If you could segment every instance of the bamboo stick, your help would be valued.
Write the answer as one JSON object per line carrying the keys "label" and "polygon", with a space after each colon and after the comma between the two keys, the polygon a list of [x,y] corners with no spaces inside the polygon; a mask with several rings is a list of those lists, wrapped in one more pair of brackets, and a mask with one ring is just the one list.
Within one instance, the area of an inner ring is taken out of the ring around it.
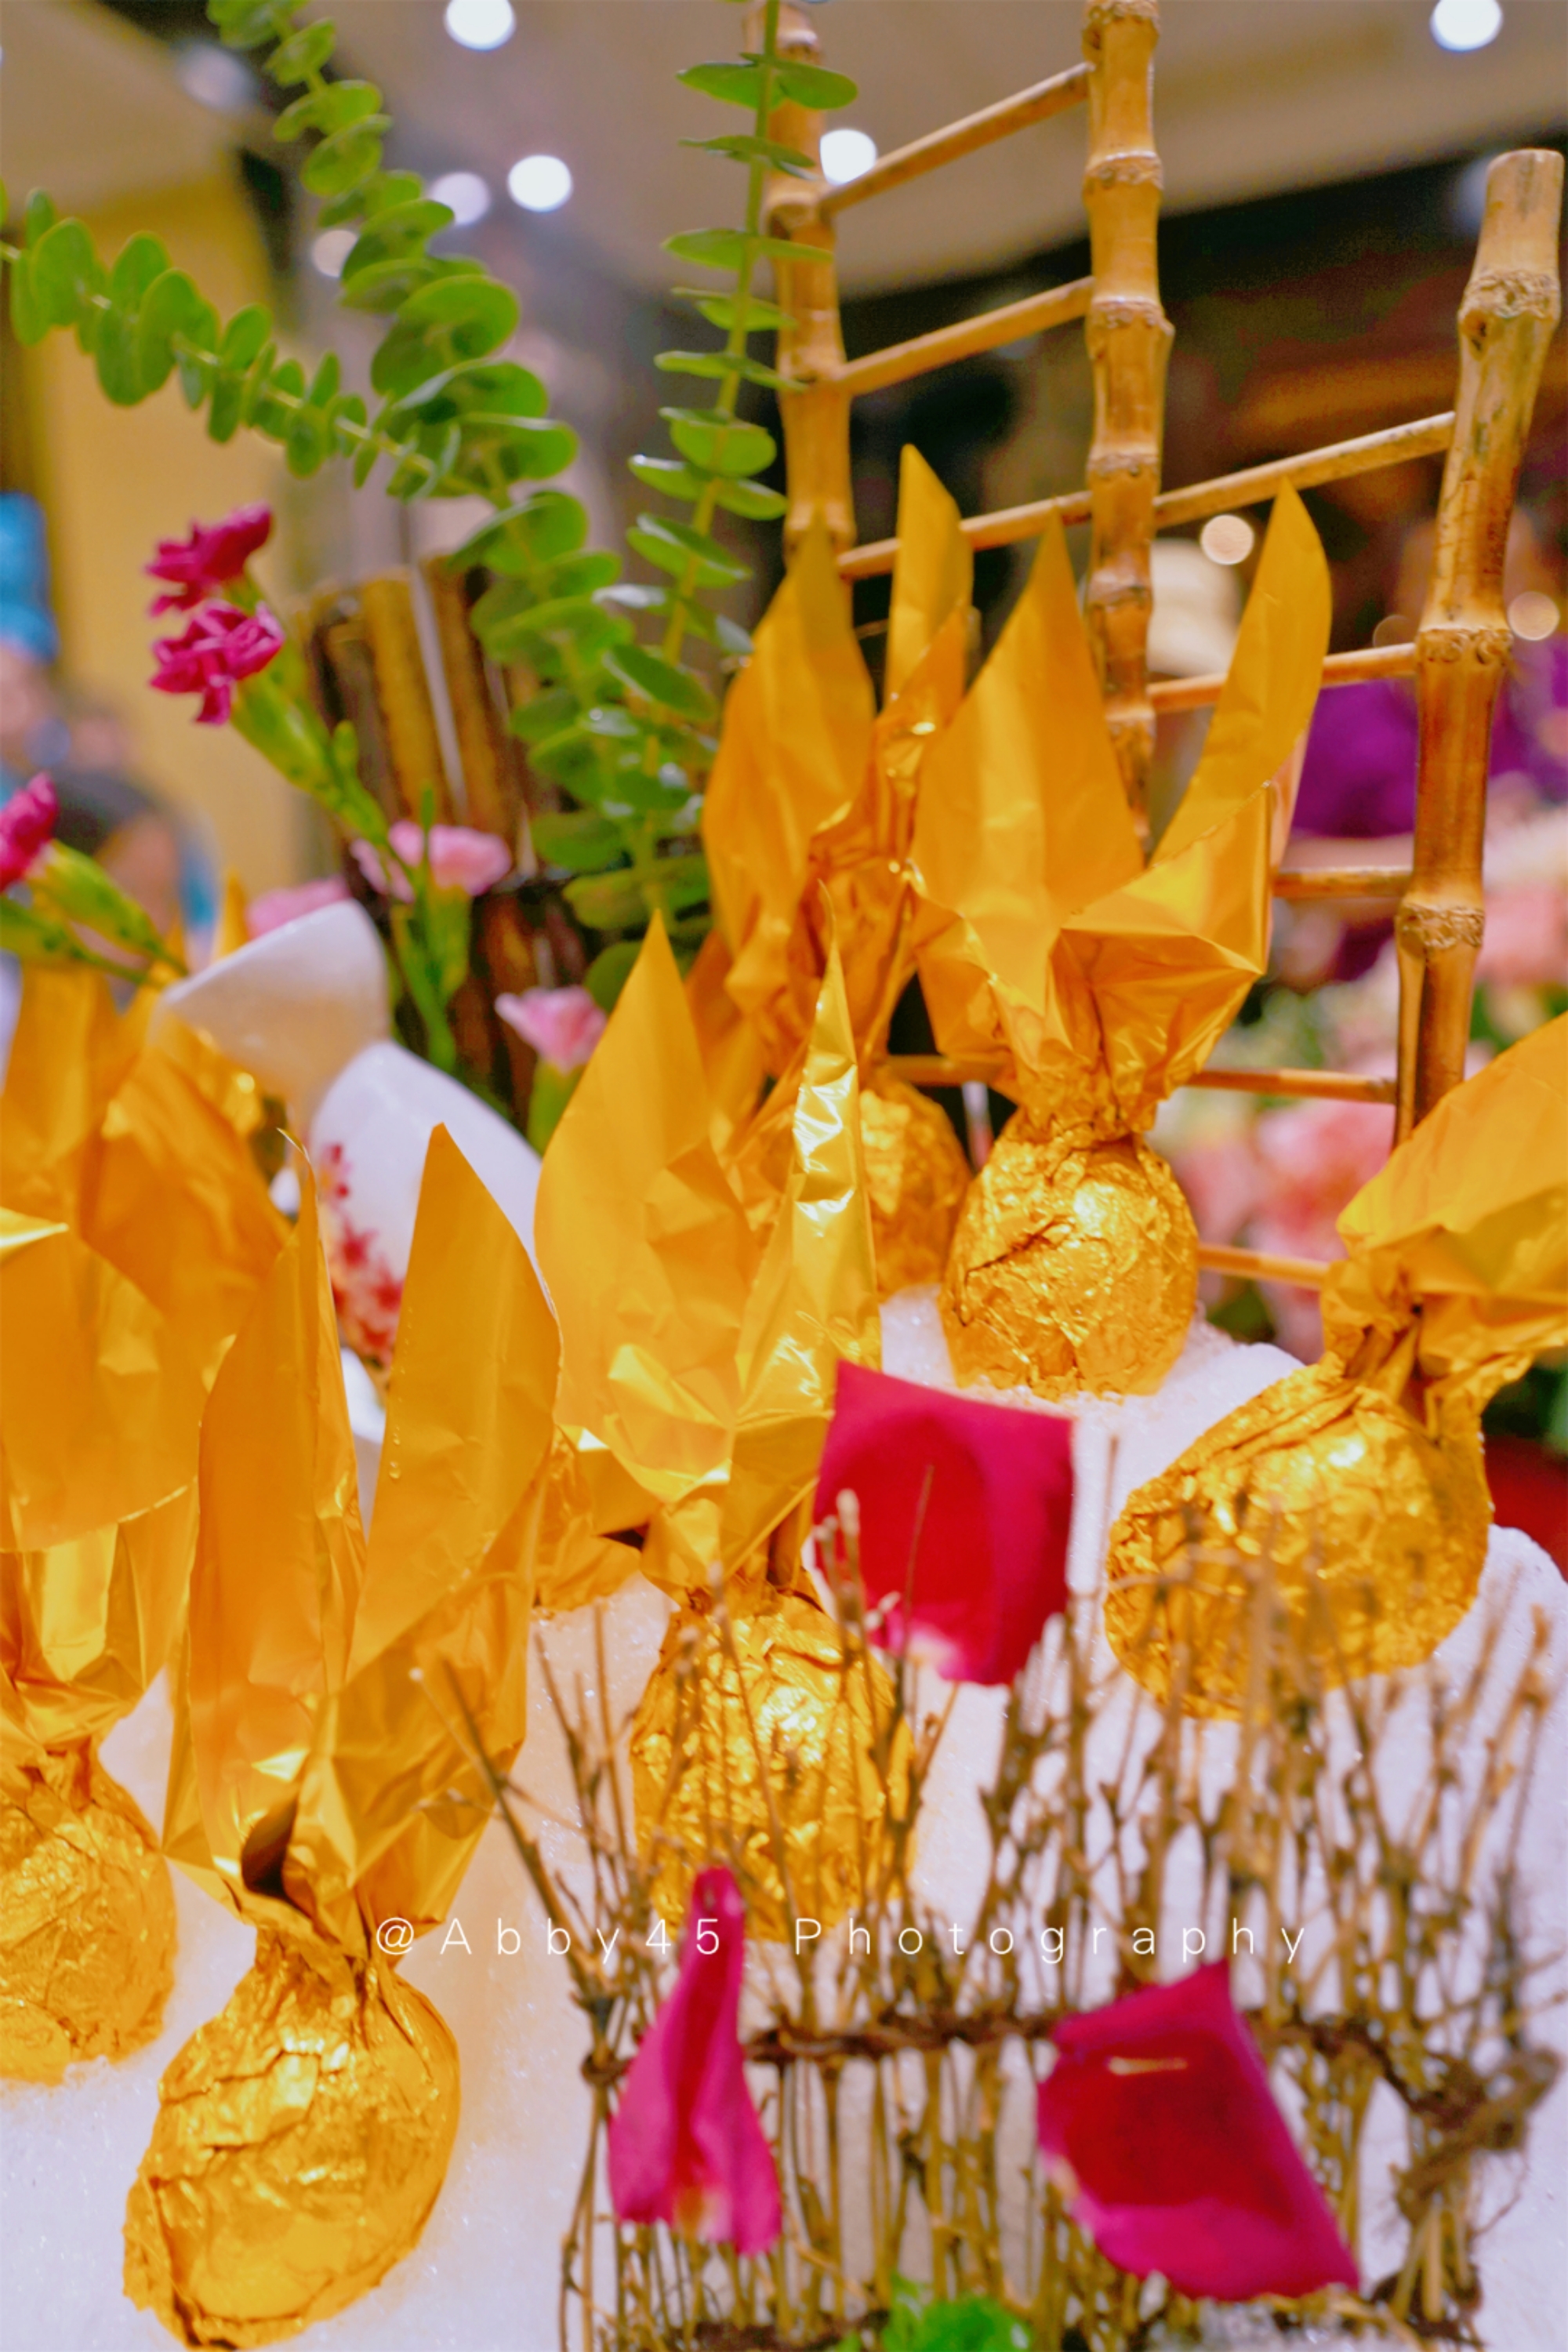
{"label": "bamboo stick", "polygon": [[1400,899],[1405,895],[1412,879],[1410,869],[1391,867],[1332,868],[1293,868],[1282,866],[1276,871],[1272,894],[1279,899],[1291,903],[1338,900]]}
{"label": "bamboo stick", "polygon": [[[1171,528],[1215,513],[1270,499],[1288,481],[1300,490],[1446,449],[1455,428],[1451,411],[1159,495],[1154,501],[1156,529]],[[1054,515],[1068,526],[1090,520],[1091,494],[1085,489],[965,520],[961,527],[974,550],[1009,544],[1041,534]],[[840,559],[840,573],[852,580],[891,572],[898,553],[896,538],[855,547]]]}
{"label": "bamboo stick", "polygon": [[[1300,1099],[1333,1099],[1392,1106],[1395,1098],[1394,1080],[1356,1074],[1291,1068],[1251,1069],[1210,1069],[1199,1073],[1187,1084],[1201,1090],[1231,1091]],[[1000,1085],[1001,1065],[980,1056],[949,1056],[934,1054],[890,1055],[881,1066],[891,1077],[923,1087],[955,1087],[969,1082],[984,1083],[1007,1093],[1005,1086]]]}
{"label": "bamboo stick", "polygon": [[1199,1269],[1258,1280],[1273,1280],[1309,1289],[1321,1288],[1329,1266],[1326,1263],[1236,1247],[1199,1243],[1197,1254]]}
{"label": "bamboo stick", "polygon": [[1491,722],[1512,643],[1503,605],[1503,558],[1520,467],[1548,344],[1561,310],[1556,249],[1563,173],[1563,158],[1552,151],[1525,150],[1500,157],[1489,169],[1485,213],[1474,265],[1459,312],[1460,371],[1455,429],[1440,496],[1433,578],[1417,637],[1417,695],[1420,723],[1413,883],[1402,904],[1396,929],[1401,977],[1399,1135],[1402,1139],[1463,1077],[1474,968],[1483,932],[1482,856]]}
{"label": "bamboo stick", "polygon": [[822,202],[822,214],[829,217],[1079,104],[1088,96],[1089,68],[1079,65],[890,152],[857,179],[829,190]]}
{"label": "bamboo stick", "polygon": [[1101,683],[1106,719],[1129,803],[1141,832],[1147,832],[1146,800],[1155,721],[1147,693],[1145,654],[1152,604],[1150,556],[1161,467],[1165,370],[1173,333],[1159,298],[1156,235],[1162,176],[1152,124],[1152,56],[1159,27],[1158,0],[1086,0],[1083,38],[1089,76],[1089,149],[1083,190],[1089,227],[1094,290],[1085,330],[1095,392],[1094,430],[1087,468],[1092,532],[1084,612]]}
{"label": "bamboo stick", "polygon": [[426,793],[433,793],[436,821],[450,822],[454,812],[451,788],[442,756],[437,725],[426,677],[408,574],[400,571],[358,583],[359,619],[371,655],[376,697],[382,714],[391,766],[403,806],[417,819]]}
{"label": "bamboo stick", "polygon": [[952,362],[1085,316],[1093,292],[1093,279],[1085,278],[845,363],[835,380],[851,398],[899,383]]}
{"label": "bamboo stick", "polygon": [[[825,522],[834,549],[843,551],[854,542],[855,526],[849,454],[849,395],[838,382],[845,362],[837,284],[834,230],[823,206],[826,184],[774,173],[766,184],[763,211],[767,232],[820,250],[821,262],[774,264],[776,299],[795,322],[777,334],[775,365],[783,374],[804,381],[805,389],[780,395],[789,506],[784,525],[786,550],[797,545],[817,518]],[[788,102],[770,117],[770,137],[820,161],[821,115]],[[784,0],[779,13],[779,53],[806,63],[821,62],[821,41],[798,0]],[[753,15],[751,47],[760,46]]]}
{"label": "bamboo stick", "polygon": [[498,835],[510,845],[515,842],[521,803],[510,745],[490,692],[482,650],[469,624],[468,598],[461,579],[454,577],[445,559],[436,557],[422,566],[431,603],[464,781],[466,822],[472,827]]}
{"label": "bamboo stick", "polygon": [[[1326,688],[1367,680],[1414,674],[1416,665],[1415,646],[1414,641],[1407,644],[1365,647],[1326,656],[1321,683]],[[1218,701],[1226,682],[1226,672],[1192,677],[1155,681],[1149,688],[1150,700],[1156,712],[1189,710],[1211,706]]]}

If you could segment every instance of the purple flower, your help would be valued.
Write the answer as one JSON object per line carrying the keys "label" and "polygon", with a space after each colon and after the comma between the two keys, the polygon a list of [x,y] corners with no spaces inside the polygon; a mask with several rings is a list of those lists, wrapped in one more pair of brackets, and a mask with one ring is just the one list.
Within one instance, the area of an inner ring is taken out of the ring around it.
{"label": "purple flower", "polygon": [[738,1889],[728,1869],[711,1866],[696,1878],[677,1985],[636,2052],[608,2128],[608,2164],[612,2202],[621,2222],[663,2223],[705,2243],[731,2242],[743,2254],[762,2252],[777,2240],[781,2225],[779,2190],[772,2156],[747,2086],[737,2028],[744,1950],[744,1913]]}
{"label": "purple flower", "polygon": [[154,615],[169,609],[191,609],[242,575],[249,557],[265,543],[272,530],[271,509],[260,503],[242,507],[218,524],[208,527],[194,523],[185,541],[169,540],[158,541],[155,559],[144,568],[150,577],[174,583],[175,593],[160,595],[149,608]]}
{"label": "purple flower", "polygon": [[281,649],[286,638],[279,624],[265,605],[249,614],[225,601],[214,600],[198,606],[181,637],[154,641],[153,651],[159,670],[150,682],[156,690],[171,693],[201,693],[202,702],[196,716],[199,724],[226,724],[231,713],[236,684],[265,668]]}
{"label": "purple flower", "polygon": [[40,772],[0,806],[0,889],[22,879],[52,840],[58,814],[58,803],[51,777]]}
{"label": "purple flower", "polygon": [[577,985],[552,989],[535,987],[521,993],[502,993],[495,999],[495,1013],[544,1059],[565,1073],[585,1066],[605,1027],[607,1017],[586,990]]}
{"label": "purple flower", "polygon": [[1182,2294],[1234,2302],[1268,2294],[1296,2298],[1334,2283],[1356,2288],[1357,2266],[1280,2116],[1251,2033],[1231,2002],[1226,1964],[1221,1960],[1173,1985],[1144,1988],[1098,2011],[1066,2019],[1053,2032],[1058,2062],[1038,2090],[1037,2141],[1073,2218],[1112,2263],[1135,2277],[1159,2273]]}
{"label": "purple flower", "polygon": [[[472,898],[502,880],[511,868],[511,854],[506,843],[494,834],[466,827],[437,824],[431,826],[428,836],[431,877],[437,888],[458,890]],[[358,838],[351,845],[356,863],[374,888],[405,903],[412,901],[413,890],[401,866],[394,866],[388,874],[374,845]],[[390,845],[406,866],[419,866],[426,837],[417,823],[405,818],[389,827]]]}

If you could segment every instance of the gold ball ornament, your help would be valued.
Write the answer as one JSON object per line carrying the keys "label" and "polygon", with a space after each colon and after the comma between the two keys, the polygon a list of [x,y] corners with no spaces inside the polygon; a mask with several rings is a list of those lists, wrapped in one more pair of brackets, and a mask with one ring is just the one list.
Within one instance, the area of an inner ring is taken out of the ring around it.
{"label": "gold ball ornament", "polygon": [[884,1300],[907,1286],[940,1283],[970,1179],[969,1163],[941,1105],[903,1082],[880,1074],[860,1094],[860,1121],[879,1298]]}
{"label": "gold ball ornament", "polygon": [[260,1929],[255,1963],[218,2017],[198,2030],[163,2076],[155,2128],[130,2195],[125,2223],[125,2292],[135,2305],[153,2310],[172,2334],[189,2346],[255,2347],[289,2336],[340,2310],[374,2285],[416,2242],[446,2175],[459,2112],[458,2058],[453,2037],[436,2010],[374,1953],[360,1959],[312,1937]]}
{"label": "gold ball ornament", "polygon": [[910,1740],[902,1724],[893,1730],[893,1689],[881,1663],[861,1649],[848,1655],[832,1619],[806,1594],[766,1589],[754,1607],[730,1619],[728,1644],[721,1619],[688,1609],[676,1613],[634,1721],[630,1747],[638,1853],[653,1867],[655,1906],[671,1927],[684,1918],[694,1876],[713,1863],[731,1867],[742,1890],[752,1934],[773,1941],[791,1938],[790,1909],[778,1864],[774,1823],[781,1832],[794,1910],[829,1927],[863,1903],[886,1860],[888,1794],[900,1813],[906,1803]]}
{"label": "gold ball ornament", "polygon": [[101,2057],[120,2060],[157,2036],[172,1980],[176,1920],[168,1871],[152,1829],[130,1796],[103,1769],[89,1741],[8,1771],[0,1780],[0,2074],[10,2078],[53,2084],[73,2062]]}
{"label": "gold ball ornament", "polygon": [[1120,1663],[1161,1701],[1179,1684],[1185,1713],[1214,1717],[1240,1715],[1252,1678],[1255,1643],[1265,1634],[1272,1662],[1300,1689],[1323,1688],[1423,1662],[1458,1623],[1473,1601],[1484,1563],[1490,1511],[1474,1402],[1457,1400],[1434,1436],[1406,1404],[1324,1362],[1289,1376],[1217,1423],[1169,1469],[1131,1496],[1109,1541],[1105,1626]]}
{"label": "gold ball ornament", "polygon": [[1008,1122],[967,1194],[948,1261],[940,1308],[958,1382],[1028,1388],[1051,1402],[1080,1391],[1148,1393],[1158,1388],[1181,1354],[1197,1299],[1197,1236],[1190,1209],[1168,1164],[1135,1135],[1084,1142],[1020,1109]]}

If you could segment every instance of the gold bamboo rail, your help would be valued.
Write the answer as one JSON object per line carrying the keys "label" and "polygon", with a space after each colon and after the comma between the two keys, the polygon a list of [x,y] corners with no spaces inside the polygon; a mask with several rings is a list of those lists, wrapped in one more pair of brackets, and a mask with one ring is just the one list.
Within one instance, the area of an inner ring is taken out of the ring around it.
{"label": "gold bamboo rail", "polygon": [[[1233,1091],[1289,1098],[1330,1099],[1392,1106],[1396,1100],[1396,1081],[1391,1078],[1319,1070],[1279,1067],[1205,1069],[1186,1083],[1199,1090]],[[951,1056],[935,1053],[889,1055],[878,1066],[892,1077],[921,1087],[952,1087],[973,1082],[999,1087],[999,1066],[980,1057]]]}
{"label": "gold bamboo rail", "polygon": [[1439,500],[1433,577],[1416,640],[1419,738],[1413,882],[1401,905],[1396,929],[1401,980],[1398,1132],[1402,1139],[1463,1076],[1475,962],[1483,931],[1482,858],[1490,726],[1511,643],[1502,595],[1504,554],[1520,467],[1547,347],[1562,309],[1556,261],[1564,163],[1552,151],[1521,151],[1497,158],[1488,172],[1485,212],[1473,268],[1459,310],[1460,369],[1455,427]]}
{"label": "gold bamboo rail", "polygon": [[847,362],[839,368],[833,381],[852,398],[1085,316],[1094,290],[1092,278],[1071,282]]}
{"label": "gold bamboo rail", "polygon": [[1073,107],[1088,98],[1089,68],[1078,66],[893,152],[854,180],[827,190],[818,205],[823,217],[831,216]]}
{"label": "gold bamboo rail", "polygon": [[1200,1270],[1235,1276],[1247,1279],[1277,1281],[1300,1287],[1321,1289],[1328,1266],[1322,1262],[1226,1245],[1199,1243],[1197,1255]]}
{"label": "gold bamboo rail", "polygon": [[[1454,434],[1454,414],[1447,412],[1159,495],[1154,501],[1154,529],[1172,529],[1209,515],[1269,500],[1288,483],[1300,490],[1446,450]],[[961,527],[973,550],[1009,544],[1040,535],[1054,516],[1068,526],[1091,520],[1091,497],[1087,488],[964,520]],[[841,575],[851,581],[892,572],[900,544],[895,538],[852,547],[838,561]]]}
{"label": "gold bamboo rail", "polygon": [[1165,372],[1173,334],[1159,295],[1156,236],[1162,175],[1152,127],[1152,56],[1160,27],[1157,0],[1087,0],[1082,43],[1089,70],[1089,142],[1083,193],[1089,229],[1093,285],[1085,333],[1094,387],[1094,425],[1087,467],[1091,534],[1084,613],[1100,678],[1106,719],[1130,805],[1142,834],[1147,834],[1147,786],[1156,729],[1146,681],[1146,643],[1152,607],[1150,554],[1162,459]]}
{"label": "gold bamboo rail", "polygon": [[[1417,654],[1414,641],[1406,644],[1357,649],[1326,656],[1321,682],[1324,688],[1415,673]],[[1149,688],[1150,700],[1156,712],[1189,710],[1211,706],[1218,701],[1226,679],[1223,672],[1192,677],[1156,681]]]}

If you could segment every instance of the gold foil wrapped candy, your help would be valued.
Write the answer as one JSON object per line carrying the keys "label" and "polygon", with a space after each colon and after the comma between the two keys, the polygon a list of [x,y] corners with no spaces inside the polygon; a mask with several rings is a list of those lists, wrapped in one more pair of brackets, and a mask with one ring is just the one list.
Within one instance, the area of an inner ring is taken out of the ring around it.
{"label": "gold foil wrapped candy", "polygon": [[1349,1255],[1331,1267],[1324,1286],[1325,1356],[1229,1414],[1128,1500],[1110,1538],[1105,1628],[1121,1662],[1159,1697],[1177,1686],[1187,1712],[1235,1716],[1246,1702],[1260,1621],[1325,1685],[1426,1658],[1470,1607],[1484,1562],[1490,1513],[1479,1423],[1486,1401],[1542,1349],[1568,1341],[1568,1017],[1516,1045],[1446,1098],[1339,1220]]}
{"label": "gold foil wrapped candy", "polygon": [[829,545],[820,530],[805,541],[757,633],[752,658],[731,690],[704,813],[704,835],[727,963],[721,984],[780,1084],[751,1117],[731,1117],[725,1141],[726,1160],[753,1223],[766,1222],[787,1180],[795,1097],[831,948],[839,953],[861,1081],[860,1113],[880,1296],[940,1278],[970,1170],[941,1107],[879,1071],[897,1002],[914,971],[911,926],[917,906],[908,860],[922,762],[962,698],[973,562],[952,500],[914,450],[904,450],[883,711],[878,716]]}
{"label": "gold foil wrapped candy", "polygon": [[199,2031],[163,2078],[159,2116],[126,2210],[126,2291],[187,2344],[258,2345],[296,2333],[371,2287],[415,2242],[441,2187],[458,2116],[458,2052],[439,2015],[395,1974],[395,1957],[443,1916],[489,1814],[488,1787],[450,1727],[466,1709],[489,1756],[506,1769],[525,1731],[526,1638],[558,1358],[553,1324],[521,1243],[442,1129],[430,1143],[392,1377],[373,1536],[363,1538],[330,1290],[310,1184],[296,1229],[216,1380],[202,1433],[200,1538],[180,1667],[165,1844],[172,1858],[258,1930],[255,1964],[218,2018]]}
{"label": "gold foil wrapped candy", "polygon": [[[761,1249],[710,1143],[713,1109],[669,948],[656,924],[546,1158],[537,1213],[540,1257],[562,1320],[563,1374],[557,1411],[578,1479],[602,1447],[646,1497],[647,1518],[641,1554],[622,1546],[626,1574],[638,1568],[679,1604],[633,1727],[631,1756],[638,1845],[654,1866],[657,1900],[671,1922],[680,1917],[692,1871],[721,1856],[738,1863],[753,1918],[776,1934],[788,1909],[773,1831],[783,1833],[791,1895],[825,1923],[854,1897],[866,1853],[875,1852],[882,1799],[868,1759],[872,1726],[890,1711],[890,1691],[879,1664],[862,1671],[847,1700],[838,1633],[805,1588],[798,1557],[840,1357],[875,1363],[879,1340],[861,1154],[856,1057],[841,971],[831,951],[792,1108],[790,1174]],[[555,1566],[542,1549],[541,1586],[553,1584]]]}
{"label": "gold foil wrapped candy", "polygon": [[1196,1234],[1183,1198],[1142,1139],[1165,1095],[1197,1073],[1268,960],[1271,875],[1289,825],[1299,754],[1317,692],[1330,611],[1326,563],[1300,501],[1288,489],[1278,499],[1233,661],[1197,771],[1146,869],[1111,750],[1060,528],[1043,537],[1030,580],[984,671],[925,761],[912,852],[926,902],[918,924],[920,977],[942,1050],[985,1063],[1022,1107],[970,1189],[949,1259],[940,1303],[958,1380],[1026,1384],[1051,1400],[1079,1390],[1152,1391],[1177,1360],[1196,1303]]}

